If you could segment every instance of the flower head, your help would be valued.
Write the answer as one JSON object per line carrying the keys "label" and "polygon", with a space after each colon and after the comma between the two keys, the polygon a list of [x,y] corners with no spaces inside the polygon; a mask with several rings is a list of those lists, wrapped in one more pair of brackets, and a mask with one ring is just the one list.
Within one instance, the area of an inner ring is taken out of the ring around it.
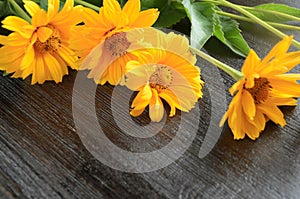
{"label": "flower head", "polygon": [[[84,63],[81,69],[85,69],[87,68],[91,69],[96,68],[90,73],[89,77],[96,79],[98,83],[103,84],[107,81],[114,86],[124,73],[124,69],[127,61],[132,59],[133,57],[128,51],[131,43],[128,39],[126,32],[133,29],[138,28],[151,27],[158,17],[159,13],[156,9],[152,9],[140,11],[140,0],[128,0],[122,9],[117,0],[104,0],[103,5],[98,13],[88,8],[84,8],[83,16],[84,25],[77,26],[73,30],[71,48],[74,49],[81,58]],[[106,68],[101,78],[98,77],[100,69]],[[98,61],[91,63],[90,59],[96,60],[93,56],[96,56]],[[86,57],[89,61],[84,61]],[[97,48],[97,51],[92,49]],[[96,55],[101,53],[101,56]]]}
{"label": "flower head", "polygon": [[202,95],[201,90],[204,82],[200,79],[200,69],[194,65],[196,61],[195,56],[190,53],[188,40],[184,37],[173,33],[166,34],[160,31],[153,29],[149,29],[148,34],[146,32],[145,36],[153,44],[153,48],[148,49],[144,51],[137,50],[133,52],[139,59],[130,61],[126,64],[125,85],[132,90],[139,91],[132,103],[130,114],[133,116],[139,116],[149,104],[149,114],[152,121],[159,122],[163,118],[164,112],[163,99],[170,105],[170,116],[174,116],[177,109],[187,112],[192,109],[197,101]]}
{"label": "flower head", "polygon": [[260,60],[256,53],[252,49],[250,52],[242,68],[243,78],[237,82],[231,87],[230,92],[234,96],[228,110],[220,123],[221,126],[228,117],[228,123],[234,135],[234,139],[243,139],[246,133],[253,140],[259,137],[260,132],[264,130],[265,124],[269,119],[283,127],[286,123],[283,114],[277,106],[294,106],[298,104],[296,98],[300,96],[300,86],[297,81],[300,79],[300,74],[284,74],[300,63],[300,51],[292,52],[287,52],[292,40],[292,36],[289,37],[286,37],[275,46],[263,60]]}
{"label": "flower head", "polygon": [[13,32],[7,36],[0,36],[0,44],[4,45],[0,49],[1,58],[0,59],[0,64],[7,73],[14,73],[12,77],[21,77],[24,79],[32,73],[32,84],[38,83],[42,83],[47,80],[53,80],[57,83],[62,81],[62,77],[68,73],[67,65],[74,69],[78,68],[75,63],[77,59],[73,51],[68,48],[71,30],[71,26],[75,25],[81,21],[79,17],[80,9],[82,7],[73,7],[73,0],[67,0],[65,3],[63,8],[59,12],[60,0],[48,0],[48,10],[47,12],[40,8],[37,4],[32,1],[24,0],[25,8],[32,18],[30,23],[21,18],[14,16],[9,16],[2,21],[3,27]]}

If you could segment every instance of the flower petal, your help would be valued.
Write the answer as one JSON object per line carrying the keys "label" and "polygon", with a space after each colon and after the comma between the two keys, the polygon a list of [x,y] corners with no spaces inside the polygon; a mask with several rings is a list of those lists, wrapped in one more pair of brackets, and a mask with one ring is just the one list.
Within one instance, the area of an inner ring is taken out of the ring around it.
{"label": "flower petal", "polygon": [[162,102],[158,95],[157,91],[156,89],[152,89],[153,94],[151,100],[150,99],[149,110],[149,115],[151,119],[151,121],[156,122],[160,122],[162,120],[164,113],[164,107]]}
{"label": "flower petal", "polygon": [[140,0],[128,0],[124,6],[123,8],[123,12],[125,12],[127,16],[129,21],[135,21],[139,15],[140,7]]}
{"label": "flower petal", "polygon": [[256,108],[254,100],[252,96],[247,90],[243,90],[242,92],[242,96],[241,101],[244,112],[249,119],[252,120],[253,120],[256,113]]}
{"label": "flower petal", "polygon": [[275,105],[273,104],[265,103],[261,105],[258,105],[257,108],[258,109],[271,119],[274,123],[279,124],[282,126],[282,127],[286,125],[286,120],[285,122],[284,116],[280,109]]}
{"label": "flower petal", "polygon": [[43,43],[47,41],[52,34],[53,33],[52,29],[51,29],[47,27],[40,27],[39,29],[38,27],[37,33],[38,39]]}
{"label": "flower petal", "polygon": [[149,9],[141,12],[140,13],[136,20],[132,23],[131,22],[131,27],[141,28],[145,27],[149,27],[153,25],[156,21],[159,15],[158,9]]}
{"label": "flower petal", "polygon": [[293,36],[285,36],[281,41],[276,44],[268,54],[262,61],[262,65],[266,64],[267,63],[275,57],[276,57],[282,54],[286,53],[290,46],[292,42],[293,38]]}
{"label": "flower petal", "polygon": [[30,16],[34,16],[40,8],[38,4],[37,5],[34,1],[28,0],[23,0],[24,4],[24,7],[26,10],[30,15]]}
{"label": "flower petal", "polygon": [[152,91],[149,85],[147,85],[143,87],[139,92],[133,101],[131,107],[134,109],[139,109],[137,110],[145,108],[149,103],[152,97]]}

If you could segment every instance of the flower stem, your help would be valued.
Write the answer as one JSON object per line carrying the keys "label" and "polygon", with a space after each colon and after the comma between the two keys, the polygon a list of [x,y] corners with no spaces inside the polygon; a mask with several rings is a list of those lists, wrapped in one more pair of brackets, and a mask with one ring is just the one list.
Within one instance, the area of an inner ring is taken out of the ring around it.
{"label": "flower stem", "polygon": [[29,22],[31,22],[31,18],[30,17],[17,3],[13,0],[9,0],[9,3],[12,5],[16,12],[16,14],[25,20]]}
{"label": "flower stem", "polygon": [[243,76],[243,74],[239,71],[233,68],[218,60],[203,52],[199,50],[192,47],[190,47],[190,50],[202,58],[213,64],[228,74],[237,81],[241,79]]}
{"label": "flower stem", "polygon": [[[243,7],[229,2],[225,0],[219,0],[219,3],[221,3],[221,5],[229,7],[243,14],[251,19],[255,22],[259,24],[268,30],[272,32],[276,35],[282,38],[283,38],[287,35],[277,29],[267,23],[249,12],[250,11],[245,10]],[[293,39],[292,44],[295,46],[300,49],[300,44],[298,41],[294,40]]]}
{"label": "flower stem", "polygon": [[74,0],[75,2],[86,7],[93,9],[97,11],[101,10],[100,9],[99,7],[89,3],[82,0]]}
{"label": "flower stem", "polygon": [[[248,22],[255,23],[254,21],[247,17],[242,16],[222,11],[216,11],[217,14],[225,16],[239,20]],[[291,25],[284,24],[272,22],[267,22],[268,24],[278,28],[290,30],[293,30],[300,31],[300,27],[295,26]]]}
{"label": "flower stem", "polygon": [[296,17],[295,16],[283,13],[271,10],[266,10],[252,7],[244,6],[240,6],[244,9],[249,11],[253,11],[258,12],[271,14],[282,17],[288,19],[295,21],[300,21],[300,18]]}

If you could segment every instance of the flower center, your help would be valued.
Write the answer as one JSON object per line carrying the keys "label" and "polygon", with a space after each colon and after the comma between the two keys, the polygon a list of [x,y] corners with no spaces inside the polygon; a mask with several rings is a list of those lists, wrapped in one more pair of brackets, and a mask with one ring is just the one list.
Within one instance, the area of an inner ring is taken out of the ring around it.
{"label": "flower center", "polygon": [[104,48],[108,50],[113,56],[121,56],[127,53],[127,49],[128,49],[131,43],[127,40],[126,33],[124,32],[119,32],[121,33],[117,33],[106,39],[104,43]]}
{"label": "flower center", "polygon": [[167,66],[163,65],[156,65],[155,72],[153,73],[152,74],[149,79],[150,86],[151,88],[155,88],[158,92],[159,91],[163,90],[167,88],[172,84],[173,78],[172,71]]}
{"label": "flower center", "polygon": [[61,48],[61,43],[60,36],[59,32],[50,25],[46,26],[50,28],[51,28],[53,32],[51,36],[44,42],[42,42],[39,40],[36,41],[34,45],[34,46],[38,51],[43,52],[55,53],[60,46]]}
{"label": "flower center", "polygon": [[255,81],[254,87],[252,88],[246,88],[246,89],[252,96],[254,98],[255,104],[259,104],[267,99],[269,95],[270,88],[272,88],[267,78],[255,78],[254,83]]}

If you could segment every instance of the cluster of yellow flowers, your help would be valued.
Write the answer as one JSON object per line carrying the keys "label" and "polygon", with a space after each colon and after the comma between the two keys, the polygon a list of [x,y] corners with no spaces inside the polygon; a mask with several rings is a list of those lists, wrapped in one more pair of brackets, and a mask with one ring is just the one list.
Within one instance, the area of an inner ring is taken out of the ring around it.
{"label": "cluster of yellow flowers", "polygon": [[[90,70],[88,77],[94,79],[95,83],[103,85],[107,82],[113,85],[121,84],[138,93],[131,105],[130,114],[138,117],[149,105],[149,115],[152,121],[159,122],[163,118],[164,112],[163,100],[170,105],[170,116],[174,116],[176,109],[188,112],[202,96],[202,88],[204,83],[200,78],[200,69],[195,65],[197,59],[191,51],[188,39],[183,36],[172,33],[166,33],[150,27],[154,24],[159,15],[158,9],[151,9],[140,11],[140,0],[128,0],[122,9],[117,0],[103,0],[103,5],[98,12],[82,6],[74,6],[74,0],[67,0],[60,11],[60,0],[48,0],[48,11],[43,10],[34,1],[24,0],[24,7],[31,17],[31,22],[15,16],[8,16],[2,21],[3,27],[13,32],[7,36],[0,36],[0,44],[4,45],[0,49],[0,69],[12,74],[12,77],[24,79],[30,75],[32,84],[37,83],[41,84],[48,80],[53,80],[57,83],[62,81],[63,76],[68,74],[68,65],[73,69]],[[297,82],[300,78],[300,74],[284,74],[300,63],[300,51],[294,52],[287,52],[293,37],[284,37],[261,62],[255,52],[251,50],[241,71],[243,76],[229,90],[234,97],[220,125],[228,119],[229,126],[232,130],[235,139],[243,139],[246,134],[252,139],[256,139],[265,127],[265,123],[270,120],[283,126],[285,122],[283,115],[277,106],[298,104],[295,98],[300,97],[300,86]]]}

